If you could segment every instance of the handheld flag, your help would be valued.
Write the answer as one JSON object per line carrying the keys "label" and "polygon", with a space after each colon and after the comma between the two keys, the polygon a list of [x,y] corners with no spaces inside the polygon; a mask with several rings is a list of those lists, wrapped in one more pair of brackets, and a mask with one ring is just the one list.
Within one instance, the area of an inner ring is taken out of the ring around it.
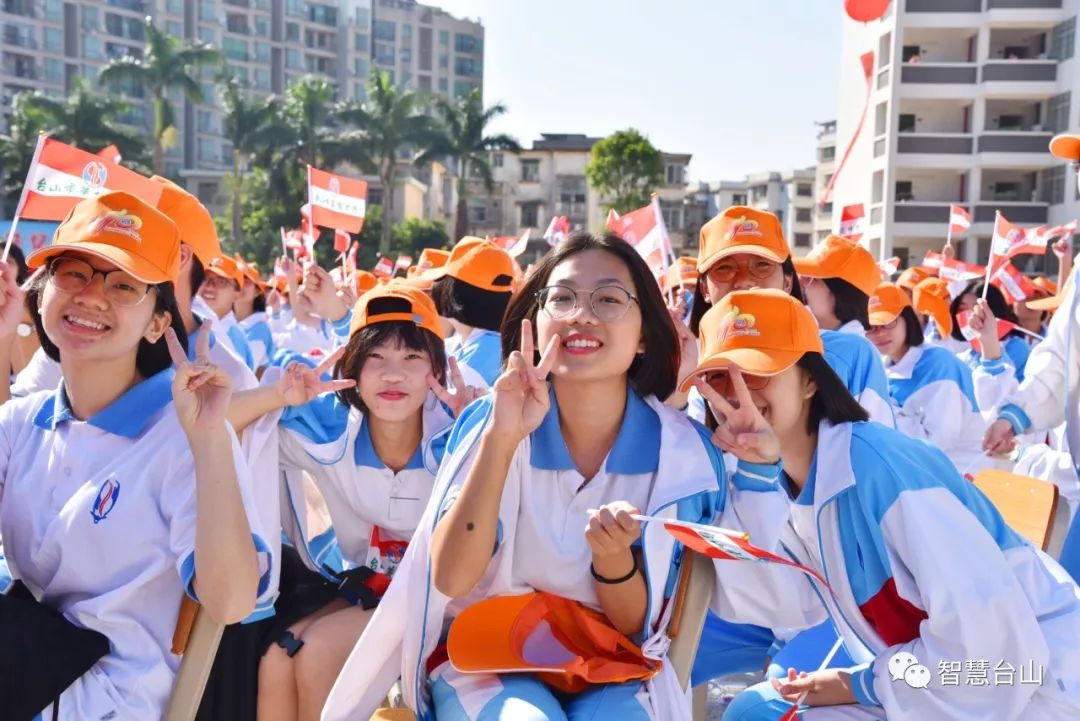
{"label": "handheld flag", "polygon": [[96,155],[100,158],[115,165],[119,165],[123,159],[119,149],[114,143],[97,152]]}
{"label": "handheld flag", "polygon": [[950,205],[950,214],[948,236],[947,242],[951,242],[951,238],[956,235],[961,235],[967,232],[970,227],[972,220],[970,213],[962,206],[954,205]]}
{"label": "handheld flag", "polygon": [[351,233],[361,233],[366,212],[367,181],[349,178],[331,173],[308,166],[308,199],[313,225],[347,231]]}
{"label": "handheld flag", "polygon": [[561,243],[570,234],[570,225],[568,217],[564,216],[554,216],[543,236],[550,247],[555,247]]}
{"label": "handheld flag", "polygon": [[1011,261],[1006,261],[993,274],[991,282],[1000,289],[1010,304],[1026,300],[1036,294],[1037,287],[1013,265]]}
{"label": "handheld flag", "polygon": [[658,200],[655,196],[648,205],[614,218],[609,214],[606,228],[632,245],[646,261],[656,277],[661,277],[669,266],[674,255]]}
{"label": "handheld flag", "polygon": [[383,255],[378,261],[373,270],[374,275],[378,277],[384,277],[388,278],[392,276],[394,269],[394,263],[388,258]]}
{"label": "handheld flag", "polygon": [[893,257],[887,260],[879,261],[878,265],[884,278],[890,278],[898,272],[901,261],[899,257]]}
{"label": "handheld flag", "polygon": [[413,257],[405,255],[400,255],[397,259],[394,265],[394,270],[405,270],[413,264]]}
{"label": "handheld flag", "polygon": [[857,244],[863,235],[865,226],[865,214],[864,205],[860,203],[855,205],[844,206],[841,213],[838,236],[848,238]]}
{"label": "handheld flag", "polygon": [[335,253],[342,254],[346,253],[349,247],[351,237],[347,231],[339,230],[335,230],[334,241],[334,249]]}
{"label": "handheld flag", "polygon": [[519,236],[498,236],[490,240],[506,251],[511,257],[515,258],[524,253],[528,243],[530,231],[527,229]]}

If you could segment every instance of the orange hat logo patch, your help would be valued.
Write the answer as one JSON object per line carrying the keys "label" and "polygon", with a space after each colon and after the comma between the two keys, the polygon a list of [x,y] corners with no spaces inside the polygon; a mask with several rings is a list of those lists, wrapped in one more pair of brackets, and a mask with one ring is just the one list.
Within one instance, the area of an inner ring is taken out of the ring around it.
{"label": "orange hat logo patch", "polygon": [[755,220],[746,218],[746,216],[740,216],[734,223],[729,233],[729,238],[733,238],[741,236],[750,236],[761,237],[762,234],[759,228],[759,223]]}
{"label": "orange hat logo patch", "polygon": [[721,326],[722,327],[721,340],[725,340],[730,337],[735,336],[760,336],[760,331],[756,329],[756,319],[754,315],[747,313],[740,313],[738,307],[733,306]]}
{"label": "orange hat logo patch", "polygon": [[95,221],[95,232],[113,232],[129,236],[141,243],[142,239],[138,231],[142,226],[142,220],[137,216],[131,215],[125,209],[104,214]]}
{"label": "orange hat logo patch", "polygon": [[878,308],[882,306],[882,302],[880,298],[875,295],[870,297],[868,307],[869,309]]}

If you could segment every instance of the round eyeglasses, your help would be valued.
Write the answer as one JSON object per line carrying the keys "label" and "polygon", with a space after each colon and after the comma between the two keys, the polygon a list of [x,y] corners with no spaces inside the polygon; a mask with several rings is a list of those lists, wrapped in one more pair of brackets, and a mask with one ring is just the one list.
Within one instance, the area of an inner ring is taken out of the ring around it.
{"label": "round eyeglasses", "polygon": [[[705,375],[704,382],[711,387],[719,394],[726,397],[735,397],[736,391],[729,372],[725,371],[719,371]],[[751,375],[743,372],[742,377],[748,390],[753,391],[763,390],[768,385],[772,377],[768,376]]]}
{"label": "round eyeglasses", "polygon": [[137,279],[122,269],[107,272],[94,269],[89,263],[75,258],[57,258],[48,265],[48,278],[51,285],[59,291],[68,294],[76,294],[86,289],[97,275],[102,275],[104,282],[104,295],[114,305],[127,307],[136,306],[144,300],[153,286]]}
{"label": "round eyeglasses", "polygon": [[624,317],[631,304],[639,302],[637,297],[619,285],[605,285],[592,290],[575,290],[564,286],[554,285],[542,289],[535,294],[541,309],[552,319],[561,320],[570,317],[580,306],[579,299],[581,294],[587,294],[589,306],[594,316],[602,322],[615,322]]}
{"label": "round eyeglasses", "polygon": [[730,282],[741,274],[756,280],[763,280],[770,277],[781,264],[764,258],[756,257],[743,262],[739,262],[732,258],[726,258],[719,261],[705,272],[709,277],[717,282]]}

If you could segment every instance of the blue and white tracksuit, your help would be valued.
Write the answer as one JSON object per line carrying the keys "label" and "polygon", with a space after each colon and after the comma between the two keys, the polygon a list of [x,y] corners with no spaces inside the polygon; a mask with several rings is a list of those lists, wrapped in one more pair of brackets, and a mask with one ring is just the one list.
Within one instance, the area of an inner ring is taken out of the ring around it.
{"label": "blue and white tracksuit", "polygon": [[267,320],[267,314],[263,312],[256,312],[237,323],[245,334],[252,356],[253,365],[256,369],[267,365],[274,354],[275,348],[273,338],[273,333]]}
{"label": "blue and white tracksuit", "polygon": [[[1011,335],[1002,340],[1002,348],[1003,356],[1019,383],[1024,381],[1026,365],[1031,352],[1031,347],[1025,339]],[[982,356],[970,347],[957,356],[974,371],[980,364]]]}
{"label": "blue and white tracksuit", "polygon": [[447,344],[448,354],[456,360],[467,385],[477,388],[484,389],[492,387],[502,371],[501,340],[498,332],[474,328],[467,338],[461,339],[454,337]]}
{"label": "blue and white tracksuit", "polygon": [[[1003,721],[1062,721],[1080,716],[1080,591],[1059,565],[1010,529],[987,498],[957,473],[948,458],[935,448],[873,423],[821,424],[816,453],[806,482],[781,525],[779,547],[790,557],[819,571],[831,587],[813,583],[818,603],[824,603],[857,666],[851,669],[852,688],[859,705],[807,708],[801,718],[905,721],[999,719]],[[774,720],[790,707],[769,686],[759,685],[736,699],[725,718],[729,721]],[[892,677],[890,660],[900,652],[911,654],[929,676],[928,688],[912,687],[904,676]],[[757,595],[761,605],[776,609],[806,597],[791,590],[775,597]],[[1042,685],[1019,683],[1026,668],[1042,672]],[[1012,667],[1014,684],[995,684],[996,672]],[[778,463],[771,472],[779,484],[782,470]],[[956,668],[960,680],[953,684],[948,673]],[[990,676],[988,685],[977,682],[983,671]],[[807,607],[807,623],[814,623],[812,605]]]}

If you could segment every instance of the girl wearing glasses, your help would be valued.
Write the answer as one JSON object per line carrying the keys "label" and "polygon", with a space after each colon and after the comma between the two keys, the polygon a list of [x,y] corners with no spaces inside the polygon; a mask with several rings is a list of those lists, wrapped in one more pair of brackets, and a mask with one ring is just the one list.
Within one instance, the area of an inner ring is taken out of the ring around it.
{"label": "girl wearing glasses", "polygon": [[447,339],[447,354],[456,360],[467,384],[479,388],[489,388],[501,373],[499,327],[512,294],[513,262],[509,255],[495,244],[475,238],[465,237],[456,245],[446,265],[431,273],[436,279],[431,288],[431,294],[439,314],[453,330],[453,336]]}
{"label": "girl wearing glasses", "polygon": [[[162,717],[180,660],[170,649],[180,598],[187,592],[219,623],[236,623],[248,616],[269,580],[268,544],[251,531],[250,481],[235,436],[225,421],[232,383],[209,359],[209,332],[202,332],[193,362],[183,349],[187,339],[173,289],[180,265],[180,237],[174,223],[130,194],[115,192],[79,203],[57,230],[52,244],[30,255],[30,267],[48,267],[35,288],[32,311],[45,352],[63,368],[61,387],[13,400],[0,407],[0,532],[11,571],[37,601],[60,611],[71,624],[105,635],[110,650],[44,709],[40,718],[137,720]],[[4,265],[0,280],[0,337],[10,339],[20,319],[24,295],[14,281],[14,267]]]}
{"label": "girl wearing glasses", "polygon": [[962,474],[972,474],[993,462],[981,449],[985,423],[979,408],[971,370],[947,349],[924,342],[922,327],[904,291],[890,283],[881,283],[868,303],[870,329],[867,336],[885,359],[891,396],[894,403],[897,428],[909,436],[930,442],[944,452]]}
{"label": "girl wearing glasses", "polygon": [[[779,221],[774,214],[743,206],[732,206],[702,227],[698,267],[700,277],[691,315],[690,330],[696,335],[700,319],[708,309],[732,291],[759,288],[779,289],[790,294],[801,302],[805,302],[798,275]],[[894,422],[889,402],[888,388],[881,362],[870,343],[857,335],[822,329],[826,359],[874,420],[892,426]],[[705,416],[704,403],[692,398],[691,415],[703,421]],[[683,370],[692,368],[696,359],[691,349],[684,344]]]}
{"label": "girl wearing glasses", "polygon": [[[446,632],[461,609],[494,597],[543,591],[588,608],[652,659],[664,659],[666,628],[681,555],[661,524],[638,525],[634,512],[709,523],[726,502],[719,483],[723,464],[705,429],[659,401],[674,389],[679,362],[675,330],[651,271],[634,249],[618,237],[575,234],[544,258],[511,302],[502,331],[506,368],[486,397],[468,408],[454,427],[433,496],[394,583],[346,665],[323,713],[327,721],[368,717],[400,674],[405,702],[422,717],[450,721],[606,719],[625,721],[686,718],[690,704],[667,665],[653,678],[589,685],[577,693],[557,690],[532,674],[500,674],[501,668],[467,675],[456,670],[446,645]],[[742,501],[784,500],[777,494],[745,493]]]}
{"label": "girl wearing glasses", "polygon": [[[798,717],[806,720],[901,721],[999,719],[1003,721],[1063,721],[1080,715],[1080,591],[1059,566],[1010,529],[990,502],[935,447],[878,424],[864,422],[866,415],[823,361],[813,316],[797,302],[773,290],[732,293],[702,319],[703,358],[692,377],[721,423],[716,438],[723,449],[758,468],[758,475],[789,494],[793,502],[772,520],[779,535],[778,552],[817,571],[827,584],[793,576],[791,570],[757,564],[717,562],[718,588],[738,583],[745,594],[776,615],[795,616],[784,608],[802,603],[808,624],[826,610],[855,661],[853,667],[812,671],[816,666],[789,669],[786,677],[755,686],[737,697],[725,712],[725,721],[778,721],[806,693]],[[758,586],[778,576],[787,580],[776,594]],[[796,590],[812,586],[817,593],[801,596]]]}

